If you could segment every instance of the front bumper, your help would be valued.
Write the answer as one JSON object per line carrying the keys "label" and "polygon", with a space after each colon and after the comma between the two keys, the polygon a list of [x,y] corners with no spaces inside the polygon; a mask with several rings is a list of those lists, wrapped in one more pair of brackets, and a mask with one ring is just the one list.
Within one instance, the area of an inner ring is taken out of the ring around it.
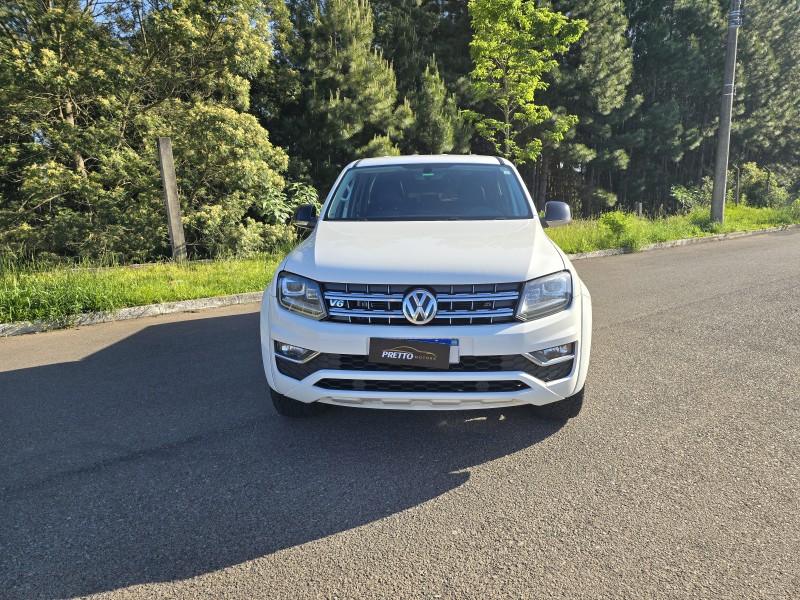
{"label": "front bumper", "polygon": [[[312,320],[292,314],[280,307],[268,288],[264,296],[261,309],[261,341],[264,369],[270,387],[282,394],[299,401],[363,407],[428,410],[469,409],[548,404],[572,395],[583,387],[589,362],[592,318],[590,297],[584,286],[579,283],[571,306],[568,310],[527,323],[518,322],[492,325],[432,326],[361,325]],[[458,339],[461,364],[453,364],[448,371],[396,370],[365,364],[369,341],[372,337],[404,339]],[[567,343],[575,343],[575,353],[569,369],[558,372],[526,368],[527,363],[522,354]],[[325,359],[312,368],[278,368],[274,348],[275,340],[316,351]],[[487,370],[486,364],[497,365],[500,370]],[[466,370],[470,365],[482,365],[474,370]]]}

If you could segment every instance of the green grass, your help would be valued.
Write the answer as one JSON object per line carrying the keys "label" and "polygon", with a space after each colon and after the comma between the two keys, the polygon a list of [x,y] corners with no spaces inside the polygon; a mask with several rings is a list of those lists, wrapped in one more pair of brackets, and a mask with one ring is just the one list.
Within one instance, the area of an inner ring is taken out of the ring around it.
{"label": "green grass", "polygon": [[[100,267],[88,265],[79,266],[36,263],[19,264],[0,256],[0,323],[21,321],[54,320],[66,323],[76,314],[96,311],[107,312],[126,307],[264,290],[282,256],[279,252],[273,256],[185,264],[167,263],[134,267]],[[652,243],[738,231],[745,231],[800,222],[800,200],[789,207],[760,209],[744,206],[727,206],[724,226],[710,224],[709,210],[697,210],[687,215],[651,220],[617,212],[604,215],[598,220],[585,221],[579,220],[563,228],[548,230],[548,234],[568,254],[604,249],[625,247],[635,250]]]}
{"label": "green grass", "polygon": [[182,264],[168,263],[127,268],[123,267],[96,268],[84,267],[70,268],[29,264],[22,266],[0,261],[0,322],[30,321],[44,319],[69,322],[69,317],[80,313],[112,310],[127,307],[264,290],[281,256],[265,256],[259,258]]}
{"label": "green grass", "polygon": [[724,233],[754,230],[796,223],[800,223],[800,203],[796,202],[792,206],[784,208],[756,208],[745,206],[726,206],[724,225],[710,223],[710,210],[698,209],[688,214],[650,220],[619,212],[609,213],[596,220],[578,220],[567,226],[546,231],[553,241],[565,252],[569,254],[616,248],[627,248],[635,251],[649,244],[688,238],[708,236]]}

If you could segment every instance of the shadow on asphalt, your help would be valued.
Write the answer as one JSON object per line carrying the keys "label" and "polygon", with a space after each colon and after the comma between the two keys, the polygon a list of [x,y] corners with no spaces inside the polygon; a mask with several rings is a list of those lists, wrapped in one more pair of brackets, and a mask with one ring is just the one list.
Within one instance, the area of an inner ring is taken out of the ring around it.
{"label": "shadow on asphalt", "polygon": [[79,362],[0,373],[0,506],[0,583],[14,597],[67,597],[111,590],[135,584],[189,578],[337,533],[409,509],[458,487],[470,477],[466,469],[531,446],[556,432],[561,425],[537,420],[524,408],[463,413],[395,412],[334,408],[319,418],[299,422],[278,417],[268,402],[259,351],[257,313],[152,326]]}

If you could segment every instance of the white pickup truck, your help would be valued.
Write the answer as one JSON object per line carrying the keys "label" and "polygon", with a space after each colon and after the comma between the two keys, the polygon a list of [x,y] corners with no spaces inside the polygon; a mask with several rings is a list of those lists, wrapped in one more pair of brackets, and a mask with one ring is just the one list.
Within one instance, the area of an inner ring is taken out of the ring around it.
{"label": "white pickup truck", "polygon": [[341,172],[325,201],[319,219],[313,206],[300,207],[294,223],[314,231],[281,262],[263,298],[260,323],[263,363],[274,406],[281,415],[298,417],[314,415],[327,405],[419,410],[477,409],[529,405],[544,418],[566,419],[576,416],[582,407],[590,353],[592,322],[591,297],[568,259],[542,229],[570,222],[569,208],[561,202],[548,202],[542,219],[514,165],[498,157],[443,155],[373,158],[353,162]]}

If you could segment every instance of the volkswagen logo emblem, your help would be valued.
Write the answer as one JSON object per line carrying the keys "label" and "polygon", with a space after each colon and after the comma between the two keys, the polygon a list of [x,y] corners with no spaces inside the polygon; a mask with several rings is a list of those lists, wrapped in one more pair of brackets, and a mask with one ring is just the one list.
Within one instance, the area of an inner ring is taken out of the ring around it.
{"label": "volkswagen logo emblem", "polygon": [[408,293],[405,297],[402,304],[403,313],[407,320],[412,323],[418,325],[423,325],[428,323],[436,317],[437,309],[437,302],[435,296],[427,290],[423,289],[417,289]]}

